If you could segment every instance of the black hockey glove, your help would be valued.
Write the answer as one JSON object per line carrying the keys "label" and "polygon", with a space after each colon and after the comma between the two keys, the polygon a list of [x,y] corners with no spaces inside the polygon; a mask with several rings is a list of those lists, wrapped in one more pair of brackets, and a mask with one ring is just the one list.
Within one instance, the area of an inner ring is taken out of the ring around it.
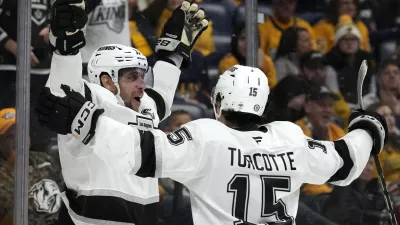
{"label": "black hockey glove", "polygon": [[357,110],[350,115],[349,120],[349,131],[357,129],[362,129],[366,130],[371,134],[373,141],[373,145],[371,153],[375,155],[379,154],[382,149],[388,138],[387,136],[388,130],[385,118],[379,114],[374,112],[369,112],[362,110]]}
{"label": "black hockey glove", "polygon": [[53,5],[51,10],[50,33],[50,42],[54,50],[59,54],[64,55],[77,54],[81,48],[85,46],[86,43],[83,30],[85,26],[88,19],[87,13],[85,11],[85,4],[84,0],[56,0]]}
{"label": "black hockey glove", "polygon": [[165,24],[160,37],[157,42],[155,50],[158,56],[163,57],[169,56],[173,53],[177,53],[183,57],[182,68],[186,68],[190,66],[191,60],[191,51],[194,45],[201,34],[208,26],[208,21],[205,17],[205,13],[198,5],[194,3],[192,4],[185,0],[180,6],[176,8],[172,15]]}
{"label": "black hockey glove", "polygon": [[59,134],[65,135],[71,133],[76,138],[86,144],[91,140],[95,133],[95,129],[96,123],[99,117],[104,111],[104,109],[99,109],[98,106],[91,102],[86,100],[81,94],[70,89],[70,87],[66,85],[60,85],[66,95],[65,97],[60,97],[53,95],[48,87],[45,87],[39,99],[39,103],[36,109],[36,113],[38,117],[40,124]]}

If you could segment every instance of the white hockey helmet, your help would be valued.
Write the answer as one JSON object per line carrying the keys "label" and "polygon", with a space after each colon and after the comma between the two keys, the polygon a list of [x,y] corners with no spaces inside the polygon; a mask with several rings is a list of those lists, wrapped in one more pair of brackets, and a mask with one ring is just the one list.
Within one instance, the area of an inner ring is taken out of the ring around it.
{"label": "white hockey helmet", "polygon": [[[226,71],[220,76],[218,81],[212,92],[212,96],[211,97],[215,115],[218,120],[223,110],[227,111],[229,110],[237,112],[249,113],[254,115],[261,116],[264,112],[270,90],[268,84],[268,80],[265,74],[260,69],[252,67],[236,65]],[[218,112],[216,107],[218,94],[221,98],[220,106]]]}
{"label": "white hockey helmet", "polygon": [[112,79],[114,83],[118,86],[118,73],[120,69],[129,68],[133,68],[138,69],[142,72],[146,72],[148,69],[148,65],[147,58],[138,50],[134,48],[118,44],[109,44],[101,47],[94,51],[89,61],[88,66],[88,71],[89,81],[96,84],[101,84],[100,79],[100,75],[103,73],[107,73]]}

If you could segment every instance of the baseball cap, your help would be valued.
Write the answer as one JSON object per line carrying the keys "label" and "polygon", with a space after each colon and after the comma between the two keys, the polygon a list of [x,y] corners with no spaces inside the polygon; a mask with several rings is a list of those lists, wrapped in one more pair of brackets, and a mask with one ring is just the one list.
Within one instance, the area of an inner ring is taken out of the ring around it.
{"label": "baseball cap", "polygon": [[330,97],[334,100],[338,100],[340,99],[338,95],[328,89],[327,87],[323,86],[316,86],[311,88],[307,96],[307,100],[319,100],[325,97]]}
{"label": "baseball cap", "polygon": [[318,52],[314,51],[313,51],[303,55],[300,59],[300,66],[301,68],[305,67],[312,68],[319,68],[323,67],[327,65],[327,63],[322,54]]}
{"label": "baseball cap", "polygon": [[16,110],[13,108],[5,108],[1,110],[0,111],[0,135],[1,135],[5,134],[12,125],[15,124],[16,114]]}

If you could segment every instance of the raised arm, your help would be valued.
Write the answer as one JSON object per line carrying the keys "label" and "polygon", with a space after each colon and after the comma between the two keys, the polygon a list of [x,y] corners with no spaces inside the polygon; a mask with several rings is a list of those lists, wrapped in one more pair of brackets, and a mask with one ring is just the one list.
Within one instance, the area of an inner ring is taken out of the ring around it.
{"label": "raised arm", "polygon": [[50,75],[46,86],[49,87],[52,93],[59,96],[63,96],[64,92],[60,88],[61,84],[66,84],[74,90],[83,94],[84,96],[82,74],[82,61],[79,49],[85,45],[84,28],[87,21],[87,14],[85,11],[85,2],[81,0],[56,0],[53,5],[51,11],[51,19],[50,23],[51,27],[50,36],[50,41],[54,51],[52,59]]}
{"label": "raised arm", "polygon": [[385,119],[377,113],[355,112],[350,117],[349,133],[339,140],[333,141],[316,141],[304,136],[305,162],[309,172],[305,183],[320,184],[327,182],[342,186],[350,184],[354,180],[359,177],[369,159],[371,154],[379,154],[384,144],[387,131],[387,127]]}
{"label": "raised arm", "polygon": [[165,24],[162,32],[155,49],[157,56],[159,59],[154,66],[152,75],[153,81],[152,85],[144,91],[154,102],[153,107],[155,107],[160,121],[169,116],[173,100],[178,83],[180,73],[174,73],[168,66],[166,62],[174,65],[179,68],[188,68],[191,63],[191,50],[203,31],[208,28],[208,20],[204,18],[206,16],[203,10],[201,10],[197,4],[191,4],[185,0],[179,8],[178,6]]}

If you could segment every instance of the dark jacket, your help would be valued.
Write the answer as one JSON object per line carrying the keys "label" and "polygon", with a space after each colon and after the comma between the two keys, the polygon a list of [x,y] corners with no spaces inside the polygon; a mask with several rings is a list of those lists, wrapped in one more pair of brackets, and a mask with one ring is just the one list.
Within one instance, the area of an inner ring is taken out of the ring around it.
{"label": "dark jacket", "polygon": [[370,92],[370,85],[372,74],[374,74],[375,68],[375,63],[371,54],[371,53],[361,50],[360,50],[355,54],[355,58],[352,64],[349,64],[346,60],[347,56],[341,52],[339,50],[336,46],[332,50],[325,55],[327,63],[336,71],[340,91],[343,95],[346,101],[352,103],[357,103],[357,85],[358,71],[362,61],[366,59],[368,63],[368,71],[364,81],[363,88],[363,95],[364,95]]}
{"label": "dark jacket", "polygon": [[367,183],[359,179],[357,179],[348,186],[339,186],[335,187],[329,198],[325,202],[323,209],[324,216],[333,221],[342,225],[373,225],[380,224],[379,221],[387,221],[387,214],[382,211],[385,209],[385,204],[383,196],[380,190],[379,182],[375,179]]}

